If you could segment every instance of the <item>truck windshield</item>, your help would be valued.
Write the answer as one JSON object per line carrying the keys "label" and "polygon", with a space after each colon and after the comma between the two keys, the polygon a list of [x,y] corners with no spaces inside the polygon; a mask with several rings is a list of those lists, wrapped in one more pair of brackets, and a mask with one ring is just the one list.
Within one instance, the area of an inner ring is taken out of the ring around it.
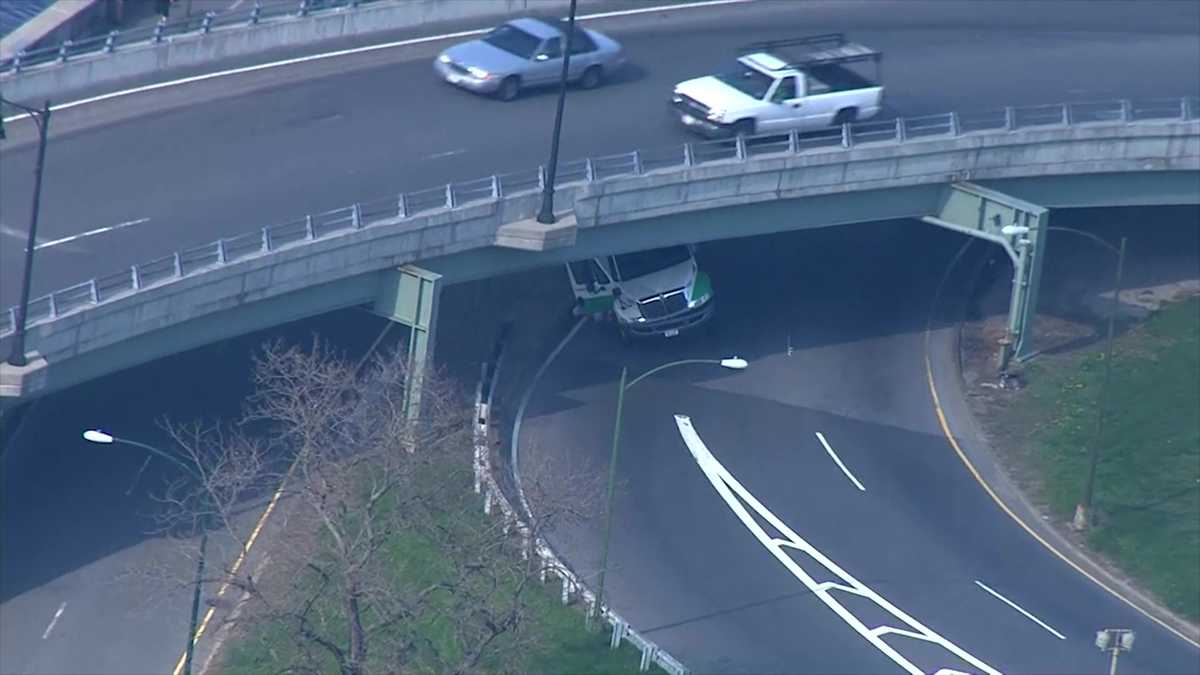
{"label": "truck windshield", "polygon": [[482,39],[486,43],[525,59],[531,58],[540,44],[540,40],[535,36],[506,23],[494,29]]}
{"label": "truck windshield", "polygon": [[726,84],[756,99],[762,100],[770,88],[774,80],[770,77],[753,69],[746,68],[739,71],[718,75],[717,78]]}
{"label": "truck windshield", "polygon": [[650,274],[687,261],[691,258],[690,252],[686,246],[675,246],[626,254],[615,256],[619,275],[622,280],[629,280]]}

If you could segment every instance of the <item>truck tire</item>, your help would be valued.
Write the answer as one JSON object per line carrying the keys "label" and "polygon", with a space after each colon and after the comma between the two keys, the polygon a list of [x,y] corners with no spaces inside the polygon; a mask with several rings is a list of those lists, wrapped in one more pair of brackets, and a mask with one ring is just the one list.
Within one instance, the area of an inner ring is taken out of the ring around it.
{"label": "truck tire", "polygon": [[503,80],[499,88],[496,93],[497,98],[504,101],[511,101],[515,99],[519,96],[521,86],[519,77],[515,76],[509,76]]}
{"label": "truck tire", "polygon": [[743,119],[736,122],[732,127],[732,134],[735,139],[738,136],[753,136],[755,132],[755,120],[751,119]]}
{"label": "truck tire", "polygon": [[598,65],[588,66],[582,74],[580,81],[580,86],[584,89],[594,89],[602,84],[604,75],[603,68]]}
{"label": "truck tire", "polygon": [[832,126],[840,126],[844,124],[854,123],[857,119],[858,109],[853,107],[838,110],[833,119]]}

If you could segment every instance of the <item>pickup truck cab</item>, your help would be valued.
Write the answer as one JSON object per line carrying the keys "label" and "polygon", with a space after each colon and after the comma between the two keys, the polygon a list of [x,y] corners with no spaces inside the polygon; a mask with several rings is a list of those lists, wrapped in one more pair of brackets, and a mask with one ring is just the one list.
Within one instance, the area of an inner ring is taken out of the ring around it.
{"label": "pickup truck cab", "polygon": [[579,260],[567,265],[568,276],[576,298],[574,314],[601,317],[611,314],[616,320],[622,339],[627,341],[635,337],[674,337],[682,331],[702,325],[712,317],[714,309],[712,284],[707,274],[699,269],[692,245],[679,245],[644,251]]}
{"label": "pickup truck cab", "polygon": [[[709,138],[725,138],[742,135],[797,131],[811,131],[875,117],[882,109],[883,86],[878,83],[882,54],[865,46],[847,41],[842,33],[757,43],[742,48],[737,70],[726,74],[705,76],[676,84],[671,101],[672,109],[686,127]],[[870,79],[849,66],[868,62],[874,65],[875,79]]]}

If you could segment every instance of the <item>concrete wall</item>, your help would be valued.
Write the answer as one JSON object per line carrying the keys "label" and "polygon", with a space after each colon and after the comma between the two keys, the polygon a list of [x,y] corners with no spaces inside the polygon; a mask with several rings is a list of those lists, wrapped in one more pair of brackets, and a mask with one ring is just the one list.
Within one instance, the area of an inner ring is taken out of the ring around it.
{"label": "concrete wall", "polygon": [[[512,271],[607,251],[618,251],[678,241],[701,241],[783,230],[937,213],[941,186],[957,180],[970,180],[999,188],[1042,185],[1040,204],[1048,207],[1117,204],[1200,203],[1200,120],[1033,130],[729,161],[559,188],[556,205],[578,224],[575,245],[546,251],[500,250],[494,246],[501,228],[532,219],[541,201],[537,193],[526,193],[403,219],[394,219],[222,265],[61,316],[30,328],[27,347],[40,353],[47,364],[24,375],[24,396],[77,384],[81,372],[91,377],[134,364],[127,358],[113,359],[114,348],[135,337],[141,345],[135,357],[144,361],[195,345],[197,340],[229,337],[228,323],[244,330],[272,325],[228,319],[256,315],[257,303],[291,297],[290,317],[319,313],[348,300],[326,293],[310,304],[301,292],[356,279],[356,294],[380,271],[414,261],[453,275],[451,281]],[[170,328],[186,322],[192,327],[186,342],[170,337]],[[1055,200],[1055,184],[1063,185],[1064,201]],[[7,385],[16,386],[15,376],[10,369]]]}
{"label": "concrete wall", "polygon": [[[371,4],[313,14],[307,17],[287,16],[265,19],[257,25],[242,24],[216,28],[208,34],[190,34],[171,37],[158,44],[144,43],[120,47],[111,54],[100,53],[80,56],[63,63],[50,63],[0,75],[0,89],[10,100],[27,101],[60,97],[64,92],[139,77],[151,76],[175,69],[192,67],[281,48],[302,46],[326,40],[463,20],[477,20],[480,27],[487,27],[501,18],[532,13],[565,12],[570,0],[382,0]],[[599,0],[581,0],[583,7]]]}
{"label": "concrete wall", "polygon": [[19,51],[54,45],[94,30],[97,25],[101,25],[119,15],[124,0],[58,0],[48,6],[34,17],[0,40],[0,59],[12,58]]}

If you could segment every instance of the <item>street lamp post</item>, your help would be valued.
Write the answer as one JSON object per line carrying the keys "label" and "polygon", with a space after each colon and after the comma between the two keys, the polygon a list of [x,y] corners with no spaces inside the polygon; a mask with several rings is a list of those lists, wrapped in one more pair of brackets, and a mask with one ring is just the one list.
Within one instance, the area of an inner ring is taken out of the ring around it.
{"label": "street lamp post", "polygon": [[744,369],[749,365],[744,359],[733,357],[724,359],[686,359],[663,364],[643,373],[627,383],[628,375],[628,367],[623,365],[620,378],[610,460],[608,473],[604,531],[597,592],[593,609],[593,616],[598,615],[602,607],[604,594],[613,519],[613,509],[615,490],[615,478],[622,424],[623,404],[625,392],[646,378],[668,368],[690,364],[711,364],[734,370]]}
{"label": "street lamp post", "polygon": [[[1122,289],[1123,275],[1127,238],[1122,236],[1119,246],[1115,246],[1095,234],[1069,227],[1051,226],[1047,230],[1066,232],[1085,237],[1097,243],[1117,257],[1112,299],[1107,320],[1104,372],[1099,398],[1096,432],[1090,449],[1089,466],[1082,499],[1077,505],[1073,516],[1072,527],[1077,530],[1083,530],[1089,526],[1095,486],[1095,478],[1100,457],[1100,447],[1106,422],[1108,402],[1108,392],[1111,375],[1116,314],[1119,306],[1119,295]],[[1027,234],[1030,228],[1011,225],[1001,228],[1003,234],[1009,236]]]}
{"label": "street lamp post", "polygon": [[[28,363],[25,353],[25,335],[34,251],[36,243],[36,235],[39,213],[43,171],[51,109],[49,100],[45,101],[41,109],[31,108],[0,97],[0,104],[7,104],[25,111],[34,120],[39,132],[39,143],[37,156],[31,218],[24,255],[24,268],[20,299],[17,309],[13,343],[7,363],[16,367],[23,367]],[[4,138],[3,124],[0,120],[0,138]]]}
{"label": "street lamp post", "polygon": [[1124,629],[1104,629],[1096,632],[1095,645],[1103,651],[1111,651],[1111,659],[1109,675],[1117,675],[1117,662],[1120,651],[1131,651],[1135,638],[1134,630]]}
{"label": "street lamp post", "polygon": [[[189,630],[182,673],[186,675],[191,675],[194,650],[197,634],[203,575],[204,571],[208,536],[206,526],[200,541],[196,575],[194,581]],[[202,477],[198,471],[173,455],[141,442],[113,436],[100,430],[91,429],[83,432],[83,438],[90,442],[101,444],[124,444],[141,448],[182,468],[194,478],[202,482]],[[206,501],[208,493],[205,489]]]}
{"label": "street lamp post", "polygon": [[568,25],[562,51],[563,60],[560,78],[556,113],[549,160],[545,172],[541,207],[536,218],[537,222],[545,224],[552,224],[556,222],[553,210],[554,187],[556,178],[559,145],[567,86],[568,74],[575,20],[577,0],[571,0],[569,8]]}

